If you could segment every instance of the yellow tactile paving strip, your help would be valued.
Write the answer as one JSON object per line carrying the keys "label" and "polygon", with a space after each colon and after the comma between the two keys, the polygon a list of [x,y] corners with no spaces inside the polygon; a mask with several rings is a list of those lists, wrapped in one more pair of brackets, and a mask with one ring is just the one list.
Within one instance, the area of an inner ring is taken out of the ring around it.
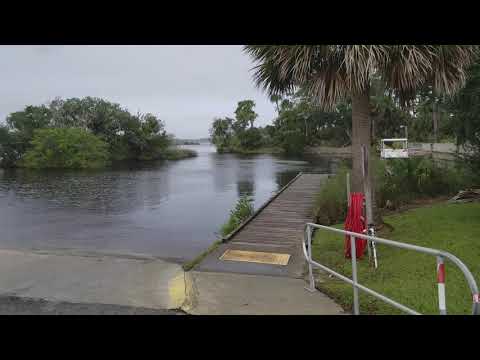
{"label": "yellow tactile paving strip", "polygon": [[220,260],[236,261],[245,262],[250,262],[266,264],[279,265],[287,265],[290,258],[290,254],[273,253],[238,250],[227,249],[220,257]]}

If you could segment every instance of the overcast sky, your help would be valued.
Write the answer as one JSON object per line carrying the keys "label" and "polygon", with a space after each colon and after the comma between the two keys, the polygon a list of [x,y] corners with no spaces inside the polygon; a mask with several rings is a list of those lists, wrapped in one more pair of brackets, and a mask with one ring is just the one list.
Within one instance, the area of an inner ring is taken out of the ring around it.
{"label": "overcast sky", "polygon": [[208,130],[214,117],[232,116],[238,101],[250,98],[256,102],[256,111],[259,115],[258,125],[268,125],[274,116],[274,106],[268,101],[268,97],[253,85],[251,69],[254,65],[240,46],[0,46],[0,123],[11,112],[21,110],[26,104],[38,105],[59,97],[63,98],[91,96],[103,98],[120,104],[132,112],[153,113],[166,123],[166,129],[180,138],[196,138],[208,136]]}

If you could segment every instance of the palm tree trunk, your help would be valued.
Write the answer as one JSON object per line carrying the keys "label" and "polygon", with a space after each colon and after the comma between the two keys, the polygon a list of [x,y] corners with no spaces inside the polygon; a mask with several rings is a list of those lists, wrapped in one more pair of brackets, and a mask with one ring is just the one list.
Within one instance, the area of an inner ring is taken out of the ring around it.
{"label": "palm tree trunk", "polygon": [[[371,161],[368,160],[370,154],[371,140],[371,130],[370,107],[368,88],[364,93],[356,95],[352,99],[352,157],[353,163],[352,168],[351,187],[353,192],[360,192],[364,193],[367,206],[367,224],[373,223],[372,203],[373,199],[372,194],[373,191],[371,177],[372,179],[372,170]],[[362,152],[364,147],[366,150],[366,167],[364,172],[363,168],[363,157]]]}
{"label": "palm tree trunk", "polygon": [[353,162],[352,169],[352,192],[363,192],[364,188],[362,164],[362,145],[367,146],[368,150],[370,147],[371,131],[370,127],[369,100],[368,92],[357,95],[352,98],[352,158]]}
{"label": "palm tree trunk", "polygon": [[437,143],[438,141],[438,117],[439,119],[438,105],[436,101],[434,101],[433,106],[432,113],[433,127],[434,139],[434,143]]}
{"label": "palm tree trunk", "polygon": [[375,126],[376,118],[372,118],[371,121],[371,135],[373,140],[375,141],[376,139]]}

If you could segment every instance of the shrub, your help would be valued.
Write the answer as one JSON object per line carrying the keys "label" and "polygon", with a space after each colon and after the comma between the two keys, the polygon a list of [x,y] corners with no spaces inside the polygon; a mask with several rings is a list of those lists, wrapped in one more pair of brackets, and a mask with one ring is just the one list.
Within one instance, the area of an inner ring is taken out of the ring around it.
{"label": "shrub", "polygon": [[282,135],[282,139],[280,145],[284,150],[288,154],[296,155],[304,153],[303,152],[306,144],[306,140],[303,133],[298,129],[293,130],[289,130],[285,131]]}
{"label": "shrub", "polygon": [[261,147],[263,144],[263,138],[261,130],[257,128],[249,128],[239,133],[238,136],[241,149],[242,148],[250,150],[251,149],[255,149]]}
{"label": "shrub", "polygon": [[[142,150],[140,154],[137,158],[140,160],[155,160],[163,158],[167,156],[168,149],[171,144],[170,140],[167,136],[159,135],[154,135],[146,140],[146,146]],[[190,157],[188,156],[182,156],[182,154],[188,153],[181,150],[183,149],[179,149],[178,153],[179,158]]]}
{"label": "shrub", "polygon": [[21,166],[32,168],[97,168],[106,165],[109,156],[106,143],[91,133],[79,128],[52,128],[48,129],[39,129],[34,132],[34,136],[31,142],[32,147],[24,156],[21,162]]}
{"label": "shrub", "polygon": [[226,236],[232,232],[236,229],[246,220],[254,214],[254,210],[251,198],[247,196],[242,196],[237,202],[234,209],[230,212],[230,216],[227,222],[222,226],[220,231],[222,236]]}
{"label": "shrub", "polygon": [[460,160],[464,161],[467,165],[467,175],[471,180],[473,182],[478,186],[480,185],[480,146],[475,147],[465,147],[472,152],[469,154],[460,155]]}
{"label": "shrub", "polygon": [[349,170],[344,164],[338,169],[336,174],[328,179],[322,186],[319,192],[316,196],[314,208],[314,215],[318,223],[326,225],[329,225],[337,223],[345,218],[347,211],[347,200],[346,179],[346,175]]}
{"label": "shrub", "polygon": [[134,155],[131,151],[130,147],[127,141],[124,137],[118,137],[109,143],[109,147],[110,159],[115,162],[117,161],[134,160]]}
{"label": "shrub", "polygon": [[417,157],[419,158],[399,159],[393,159],[386,161],[377,161],[376,178],[377,182],[376,186],[377,204],[381,207],[385,206],[388,199],[395,208],[414,199],[444,195],[449,195],[454,193],[462,188],[471,186],[473,179],[464,163],[459,162],[451,163],[443,163],[439,161],[435,161],[428,157]]}
{"label": "shrub", "polygon": [[[397,208],[415,199],[454,194],[459,190],[470,187],[477,184],[478,178],[464,162],[446,163],[435,161],[428,157],[420,157],[405,159],[390,159],[386,161],[372,156],[371,159],[374,172],[374,183],[376,204],[380,208],[385,208],[388,202],[390,208]],[[314,215],[317,222],[327,225],[335,224],[343,221],[346,216],[347,206],[346,183],[346,173],[351,170],[343,164],[334,176],[328,179],[317,194],[314,209]]]}

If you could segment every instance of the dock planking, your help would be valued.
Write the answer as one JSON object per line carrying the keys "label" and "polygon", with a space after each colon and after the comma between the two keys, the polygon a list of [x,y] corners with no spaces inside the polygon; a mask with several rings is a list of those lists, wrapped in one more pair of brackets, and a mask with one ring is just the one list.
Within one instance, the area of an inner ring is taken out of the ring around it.
{"label": "dock planking", "polygon": [[[199,271],[225,272],[272,275],[302,278],[305,264],[301,248],[305,224],[313,220],[313,208],[316,194],[319,190],[321,185],[329,175],[323,174],[317,174],[301,173],[292,181],[275,195],[251,219],[232,235],[219,248],[209,255],[195,268]],[[273,252],[292,255],[287,266],[270,265],[230,261],[222,261],[220,258],[227,249],[266,252]]]}
{"label": "dock planking", "polygon": [[315,196],[319,189],[323,179],[327,176],[323,174],[309,174],[303,173],[298,177],[264,208],[245,226],[231,238],[229,242],[233,244],[238,243],[254,243],[259,245],[263,243],[273,244],[273,243],[297,245],[301,245],[305,223],[312,221],[312,209],[314,204]]}

